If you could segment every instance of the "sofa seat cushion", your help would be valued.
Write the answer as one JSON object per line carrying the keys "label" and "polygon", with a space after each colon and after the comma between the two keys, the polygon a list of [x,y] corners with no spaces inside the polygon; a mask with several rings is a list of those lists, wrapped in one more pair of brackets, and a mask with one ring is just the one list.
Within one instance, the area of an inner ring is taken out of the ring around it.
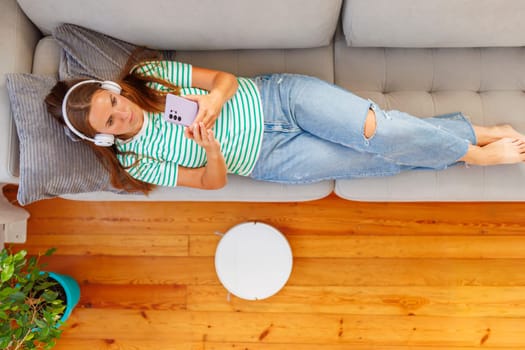
{"label": "sofa seat cushion", "polygon": [[[521,132],[525,132],[525,96],[522,91],[525,84],[525,48],[486,48],[428,49],[364,48],[348,47],[340,36],[335,49],[335,69],[336,83],[366,98],[372,99],[385,109],[396,109],[421,117],[426,117],[460,111],[469,116],[472,122],[479,125],[511,124]],[[336,181],[336,193],[344,198],[358,200],[397,201],[500,201],[523,200],[525,196],[525,163],[490,167],[482,167],[459,165],[443,171],[415,171],[392,177]]]}
{"label": "sofa seat cushion", "polygon": [[275,202],[306,201],[320,199],[325,197],[333,191],[334,183],[329,181],[305,185],[287,185],[257,181],[245,177],[234,175],[228,175],[228,184],[224,188],[217,190],[204,190],[189,188],[165,187],[159,187],[155,189],[147,196],[140,194],[128,194],[124,195],[103,191],[75,194],[65,194],[60,197],[72,200],[95,201],[193,201],[197,202],[201,201],[232,202]]}

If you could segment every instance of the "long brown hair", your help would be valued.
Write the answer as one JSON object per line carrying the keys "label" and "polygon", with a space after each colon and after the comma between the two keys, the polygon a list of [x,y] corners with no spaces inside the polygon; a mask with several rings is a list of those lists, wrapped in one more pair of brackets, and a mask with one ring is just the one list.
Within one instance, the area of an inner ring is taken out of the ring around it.
{"label": "long brown hair", "polygon": [[[180,94],[180,88],[172,83],[155,77],[143,75],[137,72],[137,68],[144,64],[162,60],[162,55],[158,52],[140,48],[131,55],[116,81],[122,88],[121,95],[135,103],[145,111],[154,112],[163,112],[164,108],[166,92],[153,89],[148,87],[148,83],[157,83],[167,88],[169,93]],[[156,186],[131,177],[118,160],[117,155],[122,154],[115,145],[108,147],[99,147],[89,141],[85,141],[93,150],[103,165],[110,173],[111,184],[116,188],[131,192],[139,192],[148,193]],[[93,94],[101,87],[97,84],[85,84],[76,88],[69,96],[67,106],[68,119],[75,128],[83,134],[92,138],[97,133],[87,120],[90,111]],[[68,90],[77,83],[86,79],[75,79],[66,81],[59,81],[52,89],[45,99],[48,112],[52,115],[61,123],[65,125],[62,113],[62,102]]]}

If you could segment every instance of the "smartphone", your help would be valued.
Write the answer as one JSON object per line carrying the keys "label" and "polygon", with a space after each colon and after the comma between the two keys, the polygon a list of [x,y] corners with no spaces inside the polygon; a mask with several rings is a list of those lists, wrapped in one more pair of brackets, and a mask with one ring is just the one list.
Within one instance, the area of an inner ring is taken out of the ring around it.
{"label": "smartphone", "polygon": [[171,94],[167,94],[166,98],[166,102],[164,116],[165,121],[185,126],[190,126],[196,118],[198,111],[198,103],[188,99],[175,95]]}

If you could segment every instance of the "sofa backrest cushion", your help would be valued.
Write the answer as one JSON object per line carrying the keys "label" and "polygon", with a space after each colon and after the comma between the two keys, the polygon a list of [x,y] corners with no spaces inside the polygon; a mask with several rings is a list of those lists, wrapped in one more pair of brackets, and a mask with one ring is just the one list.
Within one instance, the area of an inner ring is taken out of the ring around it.
{"label": "sofa backrest cushion", "polygon": [[525,45],[525,1],[521,0],[371,0],[345,0],[342,17],[343,23],[343,28],[347,45],[351,46],[374,47],[413,47],[417,48],[436,47],[484,47],[521,46]]}
{"label": "sofa backrest cushion", "polygon": [[44,1],[18,0],[19,5],[26,14],[44,34],[50,34],[54,28],[63,23],[70,23],[82,26],[134,44],[159,49],[194,50],[205,49],[251,49],[274,48],[304,48],[325,46],[331,42],[338,22],[342,0],[209,0],[190,1],[184,0],[114,0],[106,2],[78,0],[48,0]]}

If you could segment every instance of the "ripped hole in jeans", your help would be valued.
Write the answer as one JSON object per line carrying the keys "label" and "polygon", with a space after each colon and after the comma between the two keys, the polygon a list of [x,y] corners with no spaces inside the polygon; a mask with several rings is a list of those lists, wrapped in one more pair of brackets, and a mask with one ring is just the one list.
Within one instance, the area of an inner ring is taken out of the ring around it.
{"label": "ripped hole in jeans", "polygon": [[373,109],[369,109],[367,115],[365,122],[364,129],[364,134],[365,138],[369,139],[375,134],[376,128],[376,117],[375,112]]}

